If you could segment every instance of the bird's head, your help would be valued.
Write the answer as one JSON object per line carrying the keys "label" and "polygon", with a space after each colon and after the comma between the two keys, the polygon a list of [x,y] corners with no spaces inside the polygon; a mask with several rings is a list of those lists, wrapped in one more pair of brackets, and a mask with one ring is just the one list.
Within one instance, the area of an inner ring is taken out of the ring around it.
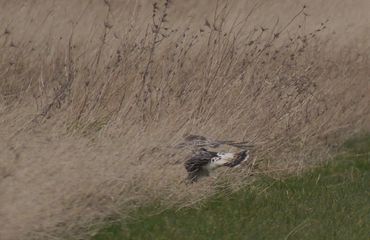
{"label": "bird's head", "polygon": [[229,153],[219,152],[216,157],[214,157],[211,159],[210,166],[212,169],[223,166],[226,164],[230,163],[235,157],[235,154],[233,153]]}

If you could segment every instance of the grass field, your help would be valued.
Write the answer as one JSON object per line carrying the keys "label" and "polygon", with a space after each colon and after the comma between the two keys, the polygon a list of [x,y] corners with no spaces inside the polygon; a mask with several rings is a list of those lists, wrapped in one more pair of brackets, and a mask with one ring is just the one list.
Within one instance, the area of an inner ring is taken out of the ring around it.
{"label": "grass field", "polygon": [[344,147],[346,151],[328,164],[308,172],[302,176],[279,180],[263,177],[253,185],[230,195],[221,194],[203,203],[197,208],[177,210],[172,208],[154,216],[153,212],[158,211],[157,207],[148,207],[137,211],[136,220],[131,222],[112,225],[106,228],[92,239],[97,240],[142,239],[347,239],[369,239],[370,233],[370,136],[349,140]]}

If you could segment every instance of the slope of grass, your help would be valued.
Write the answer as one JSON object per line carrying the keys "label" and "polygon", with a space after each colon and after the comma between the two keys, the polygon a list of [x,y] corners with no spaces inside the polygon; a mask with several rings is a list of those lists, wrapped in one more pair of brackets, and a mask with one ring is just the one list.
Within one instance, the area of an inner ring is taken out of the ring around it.
{"label": "slope of grass", "polygon": [[325,166],[313,170],[299,177],[293,177],[283,180],[277,180],[266,178],[260,180],[253,186],[227,196],[221,195],[206,202],[198,209],[168,210],[156,215],[149,215],[156,208],[146,207],[137,212],[138,220],[124,224],[124,223],[108,226],[92,239],[97,240],[140,239],[347,239],[369,239],[370,231],[370,137],[368,136],[349,141],[345,146],[347,151]]}

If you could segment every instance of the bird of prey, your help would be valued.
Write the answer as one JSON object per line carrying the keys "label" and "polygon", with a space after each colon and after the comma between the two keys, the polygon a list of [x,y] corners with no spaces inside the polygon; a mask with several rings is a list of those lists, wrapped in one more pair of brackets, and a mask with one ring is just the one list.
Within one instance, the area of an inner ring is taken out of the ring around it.
{"label": "bird of prey", "polygon": [[195,182],[201,177],[205,176],[209,176],[210,171],[212,171],[218,168],[223,166],[232,168],[239,166],[243,162],[247,161],[249,157],[249,153],[245,150],[238,153],[229,153],[208,151],[206,148],[201,148],[193,154],[184,164],[186,170],[188,174],[187,180],[191,183]]}

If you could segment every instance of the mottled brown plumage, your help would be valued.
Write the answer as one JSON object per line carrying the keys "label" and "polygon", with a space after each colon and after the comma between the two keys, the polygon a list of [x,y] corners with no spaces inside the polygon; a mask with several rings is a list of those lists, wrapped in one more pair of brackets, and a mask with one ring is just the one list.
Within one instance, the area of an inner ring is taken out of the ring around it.
{"label": "mottled brown plumage", "polygon": [[196,182],[200,177],[205,176],[209,176],[209,171],[210,171],[222,166],[229,167],[235,167],[240,165],[244,161],[248,160],[248,152],[244,151],[237,153],[224,153],[208,151],[206,148],[201,148],[197,151],[193,152],[193,154],[184,164],[185,168],[188,173],[188,177],[187,178],[190,183]]}

